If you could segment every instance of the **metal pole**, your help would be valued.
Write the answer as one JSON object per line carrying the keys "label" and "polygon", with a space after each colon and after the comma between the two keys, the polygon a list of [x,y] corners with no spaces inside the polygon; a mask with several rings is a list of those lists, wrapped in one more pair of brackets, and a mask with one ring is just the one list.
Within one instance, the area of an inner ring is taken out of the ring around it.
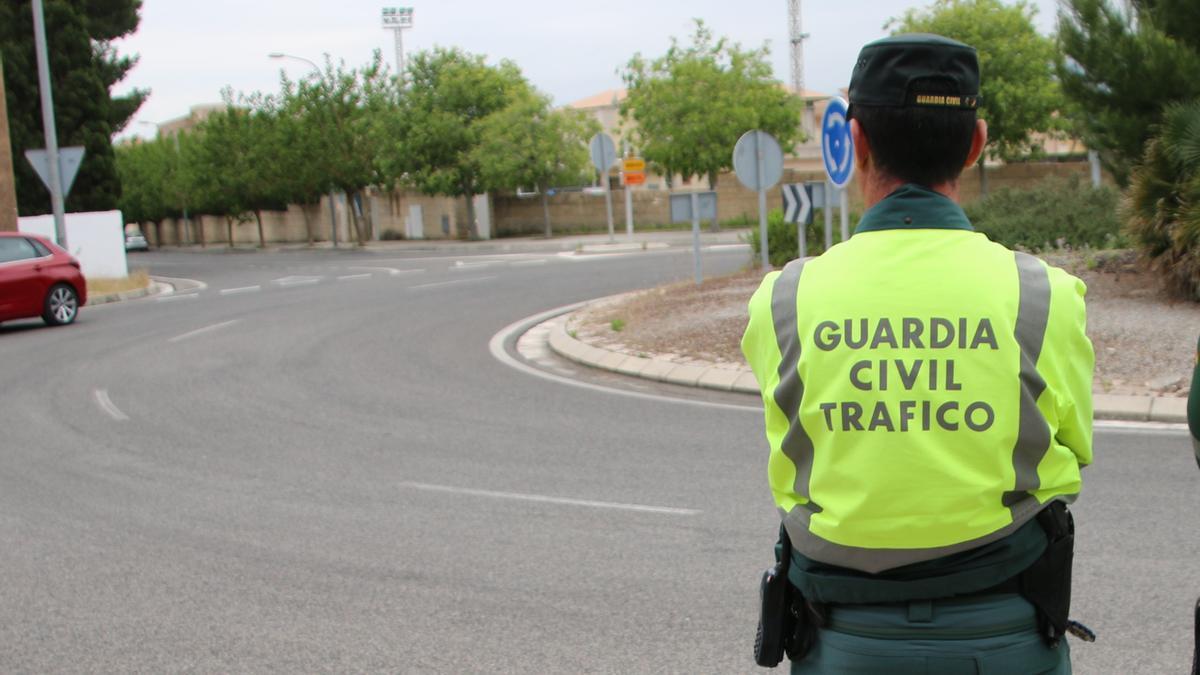
{"label": "metal pole", "polygon": [[614,223],[612,202],[611,193],[611,183],[609,179],[608,171],[603,171],[601,177],[604,183],[605,190],[606,204],[608,235],[608,239],[609,243],[615,243],[614,230]]}
{"label": "metal pole", "polygon": [[848,191],[845,187],[840,190],[840,213],[841,241],[846,241],[850,238],[849,229],[849,216]]}
{"label": "metal pole", "polygon": [[798,251],[800,259],[807,257],[807,219],[803,219],[797,225]]}
{"label": "metal pole", "polygon": [[329,207],[331,219],[331,239],[333,247],[337,249],[337,229],[336,206],[336,197],[335,193],[332,189],[329,193]]}
{"label": "metal pole", "polygon": [[694,276],[697,286],[701,285],[703,280],[702,269],[700,237],[700,226],[699,203],[698,194],[693,192],[690,197],[691,202],[692,220],[692,234],[694,254]]}
{"label": "metal pole", "polygon": [[761,262],[763,270],[770,269],[768,249],[768,232],[765,181],[765,160],[761,142],[761,133],[757,131],[754,135],[757,164],[757,180],[759,187],[758,198],[761,251]]}
{"label": "metal pole", "polygon": [[65,213],[59,159],[59,154],[53,107],[42,0],[33,0],[32,4],[35,44],[44,131],[47,153],[48,170],[50,181],[51,204],[54,218],[57,243],[69,251],[65,226]]}
{"label": "metal pole", "polygon": [[1098,152],[1094,150],[1089,150],[1087,155],[1090,166],[1092,183],[1093,187],[1097,188],[1101,187],[1102,179],[1100,158]]}
{"label": "metal pole", "polygon": [[630,241],[634,240],[634,191],[630,190],[630,186],[627,182],[625,185],[625,234]]}
{"label": "metal pole", "polygon": [[826,181],[824,189],[825,190],[824,211],[824,219],[825,251],[832,247],[832,217],[833,213],[835,188],[829,181]]}

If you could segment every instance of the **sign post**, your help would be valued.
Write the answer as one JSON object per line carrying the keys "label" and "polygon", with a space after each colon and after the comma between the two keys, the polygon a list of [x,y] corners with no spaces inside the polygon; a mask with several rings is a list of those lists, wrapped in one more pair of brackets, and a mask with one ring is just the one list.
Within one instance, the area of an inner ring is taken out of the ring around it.
{"label": "sign post", "polygon": [[691,220],[692,226],[694,257],[694,275],[696,284],[700,285],[703,280],[701,259],[700,234],[700,220],[707,218],[712,222],[716,222],[717,216],[717,193],[713,191],[682,194],[674,194],[670,196],[670,214],[672,223],[679,223]]}
{"label": "sign post", "polygon": [[33,0],[32,5],[36,58],[46,150],[48,154],[48,179],[47,183],[51,196],[51,205],[55,223],[55,231],[58,245],[68,250],[65,220],[65,198],[60,174],[59,153],[50,78],[48,51],[46,42],[44,14],[42,0]]}
{"label": "sign post", "polygon": [[785,184],[782,191],[784,200],[784,221],[797,224],[798,253],[800,258],[806,257],[806,244],[807,226],[813,222],[813,203],[810,186],[805,184]]}
{"label": "sign post", "polygon": [[782,176],[783,153],[776,139],[769,134],[760,130],[751,130],[742,135],[735,146],[733,156],[734,169],[739,181],[748,188],[758,191],[759,217],[762,267],[769,270],[768,235],[766,199],[766,190],[778,183]]}
{"label": "sign post", "polygon": [[639,157],[628,157],[623,160],[622,168],[625,190],[625,209],[627,232],[627,236],[631,241],[633,237],[632,194],[631,186],[645,184],[645,160]]}
{"label": "sign post", "polygon": [[[848,116],[848,104],[842,98],[834,98],[829,103],[822,119],[822,142],[823,160],[829,183],[840,192],[841,241],[849,239],[848,206],[847,186],[853,177],[855,160],[853,139],[851,134]],[[832,243],[832,223],[831,219],[832,195],[827,193],[825,210],[826,216],[826,242],[828,250]]]}
{"label": "sign post", "polygon": [[599,173],[604,186],[607,212],[607,222],[609,238],[609,243],[615,242],[611,193],[611,186],[608,173],[616,159],[615,143],[606,133],[598,133],[590,140],[590,153],[592,162]]}

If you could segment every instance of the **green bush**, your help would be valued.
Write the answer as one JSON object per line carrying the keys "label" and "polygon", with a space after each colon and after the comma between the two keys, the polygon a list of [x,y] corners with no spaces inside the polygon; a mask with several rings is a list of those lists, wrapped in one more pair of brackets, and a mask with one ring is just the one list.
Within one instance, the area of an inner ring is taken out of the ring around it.
{"label": "green bush", "polygon": [[1111,187],[1094,188],[1078,175],[1069,178],[1055,177],[1049,178],[1028,189],[999,189],[984,199],[963,207],[976,230],[985,234],[992,240],[1008,247],[1034,251],[1062,248],[1115,248],[1127,245],[1122,235],[1118,209],[1119,193]]}
{"label": "green bush", "polygon": [[[791,223],[784,223],[782,209],[774,209],[768,212],[768,254],[771,265],[777,268],[798,257],[799,252],[797,224]],[[806,229],[806,253],[810,256],[819,255],[824,252],[824,216],[823,209],[813,209],[813,221]],[[744,239],[752,248],[752,262],[757,263],[760,259],[760,234],[758,222],[754,221],[753,225]],[[835,211],[833,222],[833,244],[839,243],[841,238],[839,214]],[[860,217],[851,211],[849,219],[851,234]]]}
{"label": "green bush", "polygon": [[1162,124],[1148,143],[1141,163],[1133,172],[1124,211],[1129,232],[1142,252],[1164,276],[1170,288],[1181,295],[1194,300],[1200,300],[1200,100],[1186,104],[1172,104],[1164,109]]}

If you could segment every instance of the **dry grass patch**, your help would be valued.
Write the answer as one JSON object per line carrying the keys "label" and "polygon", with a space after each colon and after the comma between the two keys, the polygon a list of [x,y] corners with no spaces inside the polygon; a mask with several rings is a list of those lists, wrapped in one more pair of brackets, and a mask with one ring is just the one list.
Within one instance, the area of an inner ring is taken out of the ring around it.
{"label": "dry grass patch", "polygon": [[147,270],[133,270],[126,278],[87,278],[86,282],[88,295],[104,295],[125,292],[147,288],[150,284],[150,279]]}

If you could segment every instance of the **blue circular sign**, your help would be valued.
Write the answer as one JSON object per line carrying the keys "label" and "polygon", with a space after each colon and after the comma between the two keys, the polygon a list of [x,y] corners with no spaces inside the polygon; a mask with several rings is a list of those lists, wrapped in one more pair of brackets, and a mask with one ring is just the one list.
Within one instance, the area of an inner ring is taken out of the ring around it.
{"label": "blue circular sign", "polygon": [[847,117],[847,102],[840,98],[834,98],[829,101],[822,120],[821,139],[824,164],[828,178],[834,185],[840,188],[850,182],[854,172],[854,150],[849,121]]}

